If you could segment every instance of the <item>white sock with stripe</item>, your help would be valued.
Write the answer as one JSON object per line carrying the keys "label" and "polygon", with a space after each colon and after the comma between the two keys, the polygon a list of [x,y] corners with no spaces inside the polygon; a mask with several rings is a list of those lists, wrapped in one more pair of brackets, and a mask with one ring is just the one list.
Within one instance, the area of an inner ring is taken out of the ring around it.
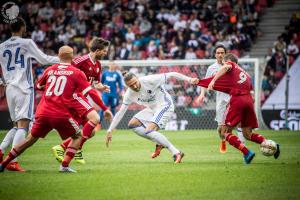
{"label": "white sock with stripe", "polygon": [[175,155],[181,152],[180,151],[162,134],[156,131],[150,131],[146,133],[145,133],[151,140],[161,145],[162,145],[168,149],[172,154],[173,155]]}
{"label": "white sock with stripe", "polygon": [[14,136],[15,138],[15,134],[17,130],[17,128],[15,127],[9,130],[9,131],[4,138],[0,146],[0,148],[3,154],[4,154],[6,150],[13,142]]}
{"label": "white sock with stripe", "polygon": [[[14,147],[24,141],[27,133],[27,130],[23,128],[18,128],[15,134],[15,136],[13,140],[13,147]],[[16,162],[17,159],[15,159],[10,162]]]}

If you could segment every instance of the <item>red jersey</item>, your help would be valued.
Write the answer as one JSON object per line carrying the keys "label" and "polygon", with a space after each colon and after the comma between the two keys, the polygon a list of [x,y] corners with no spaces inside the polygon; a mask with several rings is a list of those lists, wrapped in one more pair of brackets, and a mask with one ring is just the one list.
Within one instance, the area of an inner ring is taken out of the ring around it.
{"label": "red jersey", "polygon": [[[230,64],[232,66],[231,69],[222,76],[217,80],[215,82],[214,86],[214,90],[220,91],[232,95],[241,95],[250,94],[250,91],[254,89],[253,88],[251,81],[251,77],[250,76],[246,71],[236,64],[232,62],[226,62],[226,64]],[[207,88],[209,84],[215,76],[211,76],[211,77],[206,78],[199,81],[198,85]]]}
{"label": "red jersey", "polygon": [[87,55],[77,57],[73,59],[72,64],[74,66],[82,71],[83,71],[91,85],[96,84],[100,82],[100,76],[102,69],[101,70],[101,65],[99,61],[93,62],[89,54],[85,54]]}
{"label": "red jersey", "polygon": [[84,73],[70,64],[56,64],[46,69],[42,76],[37,83],[37,88],[41,89],[41,88],[45,87],[45,91],[39,104],[35,116],[44,116],[56,118],[63,118],[69,116],[69,112],[70,112],[68,107],[74,99],[74,94],[76,90],[76,92],[85,93],[92,89]]}

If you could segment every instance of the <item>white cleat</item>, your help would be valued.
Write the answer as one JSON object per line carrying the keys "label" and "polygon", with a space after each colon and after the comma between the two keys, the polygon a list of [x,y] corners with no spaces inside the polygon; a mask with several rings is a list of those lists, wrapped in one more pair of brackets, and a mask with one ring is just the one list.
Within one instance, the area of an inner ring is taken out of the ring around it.
{"label": "white cleat", "polygon": [[59,172],[66,173],[77,173],[77,171],[72,169],[73,168],[67,167],[63,167],[61,164],[60,167]]}

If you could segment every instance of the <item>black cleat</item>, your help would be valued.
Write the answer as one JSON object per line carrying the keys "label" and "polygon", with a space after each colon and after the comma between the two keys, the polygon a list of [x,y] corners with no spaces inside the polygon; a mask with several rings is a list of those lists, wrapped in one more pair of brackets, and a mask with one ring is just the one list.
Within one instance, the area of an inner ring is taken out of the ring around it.
{"label": "black cleat", "polygon": [[277,142],[276,147],[277,145],[277,150],[274,155],[274,158],[277,159],[278,159],[278,158],[280,155],[280,146]]}

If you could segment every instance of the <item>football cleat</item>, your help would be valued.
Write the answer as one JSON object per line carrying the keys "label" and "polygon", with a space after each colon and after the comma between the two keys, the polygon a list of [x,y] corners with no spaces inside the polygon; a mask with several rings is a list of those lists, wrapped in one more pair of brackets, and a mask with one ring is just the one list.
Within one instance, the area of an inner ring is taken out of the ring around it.
{"label": "football cleat", "polygon": [[152,153],[151,157],[154,158],[155,158],[160,155],[161,150],[165,147],[164,146],[157,144],[156,145],[155,151]]}
{"label": "football cleat", "polygon": [[226,153],[227,149],[226,148],[226,141],[224,140],[223,139],[220,143],[220,145],[219,149],[220,153]]}
{"label": "football cleat", "polygon": [[79,148],[74,157],[75,161],[81,164],[85,164],[85,161],[82,154],[82,150],[80,149]]}
{"label": "football cleat", "polygon": [[280,155],[280,145],[278,144],[276,144],[277,149],[274,155],[274,158],[277,159]]}
{"label": "football cleat", "polygon": [[255,157],[255,153],[250,150],[249,150],[247,155],[244,155],[244,160],[245,164],[250,164],[254,157]]}
{"label": "football cleat", "polygon": [[66,173],[77,173],[77,171],[72,169],[73,168],[68,167],[64,167],[61,165],[60,164],[59,172]]}
{"label": "football cleat", "polygon": [[61,163],[63,161],[64,157],[65,150],[59,145],[55,145],[57,146],[52,147],[52,151],[57,161]]}
{"label": "football cleat", "polygon": [[12,162],[10,163],[6,166],[6,168],[7,170],[12,171],[25,172],[25,171],[20,165],[18,162]]}
{"label": "football cleat", "polygon": [[185,153],[181,152],[173,156],[174,162],[175,164],[180,163],[181,163],[182,158],[183,160],[184,154]]}

